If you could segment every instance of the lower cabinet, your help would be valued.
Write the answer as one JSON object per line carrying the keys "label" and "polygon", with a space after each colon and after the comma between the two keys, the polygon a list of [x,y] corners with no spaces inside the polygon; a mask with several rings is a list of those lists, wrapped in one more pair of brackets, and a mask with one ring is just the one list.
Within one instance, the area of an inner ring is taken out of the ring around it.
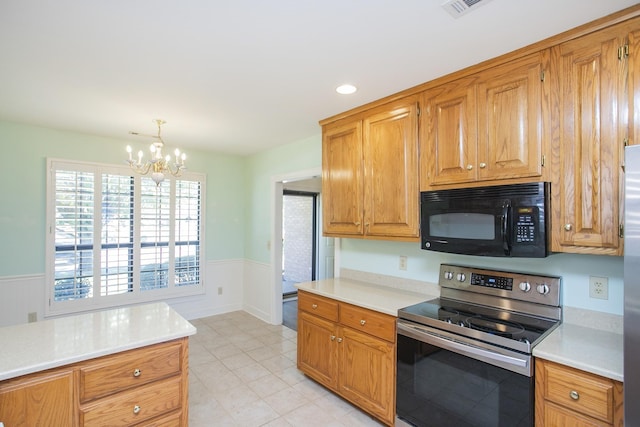
{"label": "lower cabinet", "polygon": [[77,425],[77,404],[74,399],[74,373],[72,369],[59,369],[51,372],[34,374],[20,380],[10,380],[0,383],[0,421],[7,427],[12,426],[44,426],[49,425],[72,426]]}
{"label": "lower cabinet", "polygon": [[188,337],[123,352],[0,382],[0,421],[6,426],[64,425],[69,426],[188,426]]}
{"label": "lower cabinet", "polygon": [[623,426],[623,384],[613,380],[549,361],[537,359],[535,364],[536,376],[535,418],[537,427],[552,426],[580,427],[585,426]]}
{"label": "lower cabinet", "polygon": [[308,293],[303,291],[298,291],[298,368],[308,376],[377,418],[387,425],[393,425],[395,417],[395,349],[396,342],[395,317]]}

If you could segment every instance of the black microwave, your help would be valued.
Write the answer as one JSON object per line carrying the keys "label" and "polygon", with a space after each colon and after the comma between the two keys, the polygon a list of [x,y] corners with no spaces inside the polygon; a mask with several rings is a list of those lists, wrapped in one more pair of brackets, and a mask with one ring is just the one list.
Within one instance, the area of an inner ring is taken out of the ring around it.
{"label": "black microwave", "polygon": [[425,250],[461,254],[500,257],[523,257],[542,258],[548,255],[550,200],[550,183],[546,182],[531,183],[421,192],[421,248]]}

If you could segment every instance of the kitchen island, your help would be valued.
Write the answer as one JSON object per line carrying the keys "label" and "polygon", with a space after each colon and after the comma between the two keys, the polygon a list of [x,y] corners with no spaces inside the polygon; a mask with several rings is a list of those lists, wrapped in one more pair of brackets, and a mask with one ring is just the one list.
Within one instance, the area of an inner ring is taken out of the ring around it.
{"label": "kitchen island", "polygon": [[55,420],[57,425],[78,425],[93,424],[125,425],[143,422],[166,422],[186,426],[188,419],[188,337],[196,333],[196,329],[165,303],[153,303],[64,317],[32,323],[0,328],[0,421],[8,425],[35,425]]}

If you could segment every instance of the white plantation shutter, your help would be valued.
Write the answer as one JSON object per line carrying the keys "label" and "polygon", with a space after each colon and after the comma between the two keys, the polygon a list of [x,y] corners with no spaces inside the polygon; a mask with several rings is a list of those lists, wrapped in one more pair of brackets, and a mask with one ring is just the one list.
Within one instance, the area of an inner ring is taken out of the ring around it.
{"label": "white plantation shutter", "polygon": [[102,174],[102,195],[101,254],[101,271],[100,296],[112,295],[133,291],[133,260],[134,192],[134,178],[130,176],[107,174]]}
{"label": "white plantation shutter", "polygon": [[55,174],[56,189],[55,196],[55,255],[54,300],[59,301],[93,297],[94,216],[94,204],[95,184],[94,173],[69,170],[57,170]]}
{"label": "white plantation shutter", "polygon": [[200,277],[200,228],[201,196],[201,184],[197,181],[178,180],[176,183],[176,201],[177,205],[175,221],[175,242],[176,240],[175,253],[176,264],[175,273],[175,285],[180,286],[187,286],[195,283],[199,283]]}
{"label": "white plantation shutter", "polygon": [[106,307],[129,303],[202,293],[203,289],[201,269],[202,249],[200,244],[203,233],[203,197],[205,180],[203,175],[190,173],[180,178],[166,178],[158,187],[150,178],[133,174],[128,167],[123,167],[55,160],[48,160],[49,171],[47,198],[47,217],[49,228],[47,239],[47,253],[48,313],[71,312],[98,307]]}

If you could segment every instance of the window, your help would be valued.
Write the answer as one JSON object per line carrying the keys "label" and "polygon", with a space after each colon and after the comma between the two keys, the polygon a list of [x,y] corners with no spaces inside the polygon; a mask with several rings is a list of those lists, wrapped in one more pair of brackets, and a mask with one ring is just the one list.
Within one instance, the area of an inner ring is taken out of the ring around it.
{"label": "window", "polygon": [[127,166],[123,167],[57,160],[48,160],[47,213],[48,228],[47,243],[47,283],[48,313],[55,314],[203,293],[202,248],[205,182],[202,174],[184,173],[180,178],[168,177],[158,187],[149,177],[136,175]]}

